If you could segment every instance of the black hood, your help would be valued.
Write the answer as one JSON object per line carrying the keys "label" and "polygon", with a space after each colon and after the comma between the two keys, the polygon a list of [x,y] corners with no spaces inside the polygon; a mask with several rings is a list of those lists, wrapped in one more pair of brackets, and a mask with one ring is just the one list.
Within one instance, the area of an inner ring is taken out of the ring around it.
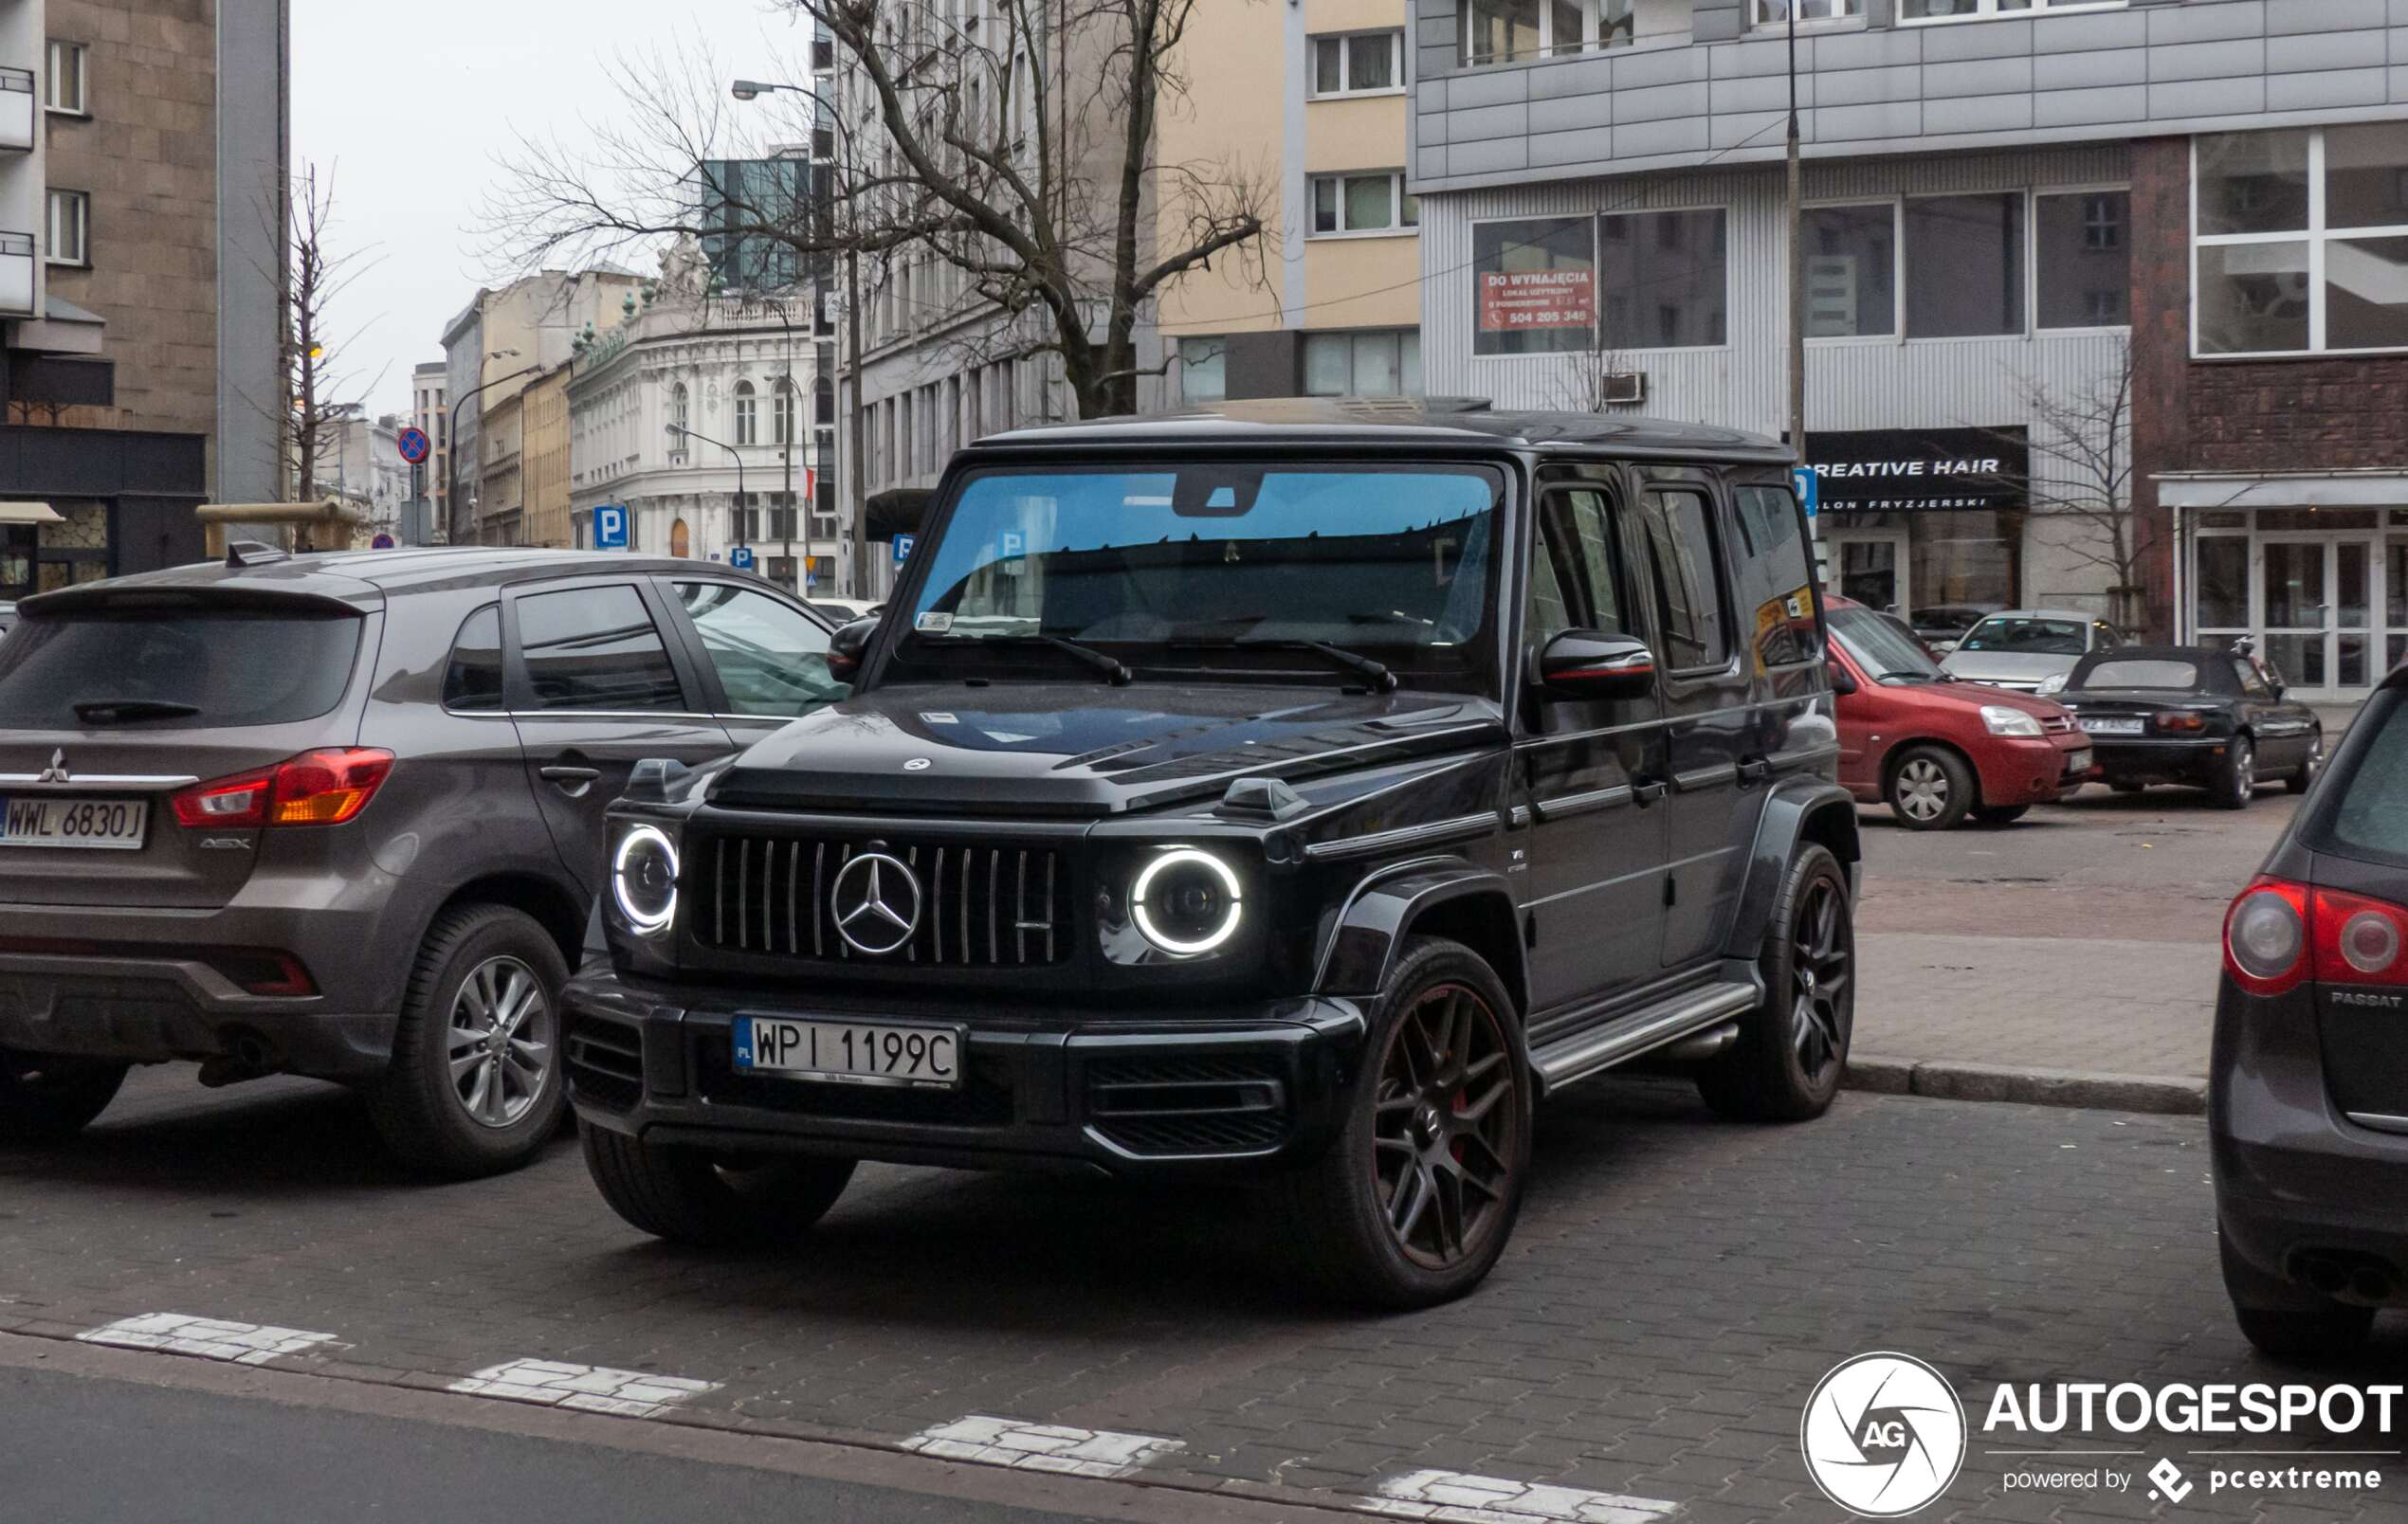
{"label": "black hood", "polygon": [[1327,694],[1288,686],[1138,683],[1123,687],[1078,684],[914,684],[885,687],[808,715],[742,753],[710,789],[711,803],[737,807],[1097,817],[1222,794],[1233,777],[1275,775],[1291,781],[1504,739],[1503,713],[1489,700],[1445,694]]}

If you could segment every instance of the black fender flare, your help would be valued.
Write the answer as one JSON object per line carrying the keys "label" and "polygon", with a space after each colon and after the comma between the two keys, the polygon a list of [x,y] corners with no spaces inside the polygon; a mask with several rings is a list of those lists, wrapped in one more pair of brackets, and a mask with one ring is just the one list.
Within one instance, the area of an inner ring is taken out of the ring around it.
{"label": "black fender flare", "polygon": [[1812,839],[1830,846],[1849,873],[1852,898],[1861,856],[1855,800],[1834,781],[1820,777],[1794,776],[1776,783],[1765,803],[1751,849],[1744,886],[1724,955],[1753,962],[1760,954],[1766,921],[1799,841]]}
{"label": "black fender flare", "polygon": [[1527,1009],[1527,981],[1518,907],[1505,877],[1457,856],[1398,864],[1364,879],[1342,904],[1323,939],[1316,966],[1315,993],[1366,997],[1383,989],[1414,926],[1432,912],[1449,906],[1471,914],[1492,934],[1479,938],[1474,950],[1487,957],[1518,1004]]}

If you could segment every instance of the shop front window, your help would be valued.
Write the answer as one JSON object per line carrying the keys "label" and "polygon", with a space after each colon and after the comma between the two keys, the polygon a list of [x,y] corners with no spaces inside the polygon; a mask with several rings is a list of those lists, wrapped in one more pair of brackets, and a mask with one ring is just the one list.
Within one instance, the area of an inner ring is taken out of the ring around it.
{"label": "shop front window", "polygon": [[1596,349],[1596,220],[1583,217],[1505,221],[1473,225],[1475,355],[1499,355],[1558,353]]}

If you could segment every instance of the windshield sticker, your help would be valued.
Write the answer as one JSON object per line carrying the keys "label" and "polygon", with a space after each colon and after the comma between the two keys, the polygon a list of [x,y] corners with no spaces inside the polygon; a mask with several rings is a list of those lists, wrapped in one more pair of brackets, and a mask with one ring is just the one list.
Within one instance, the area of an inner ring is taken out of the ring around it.
{"label": "windshield sticker", "polygon": [[931,724],[951,725],[958,723],[957,716],[949,712],[922,712],[920,717],[923,722]]}
{"label": "windshield sticker", "polygon": [[920,632],[934,633],[946,633],[952,629],[954,616],[949,612],[929,611],[921,613],[915,619],[914,629]]}
{"label": "windshield sticker", "polygon": [[1016,744],[1029,742],[1037,738],[1031,735],[1010,732],[990,730],[983,733],[991,739],[1001,744]]}

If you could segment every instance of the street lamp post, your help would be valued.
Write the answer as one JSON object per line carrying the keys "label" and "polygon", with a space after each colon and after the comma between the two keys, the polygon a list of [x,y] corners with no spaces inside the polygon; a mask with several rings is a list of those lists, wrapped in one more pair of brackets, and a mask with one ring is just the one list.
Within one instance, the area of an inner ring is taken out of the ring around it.
{"label": "street lamp post", "polygon": [[[850,386],[848,423],[854,571],[852,592],[865,600],[871,594],[867,533],[867,446],[862,378],[861,298],[858,252],[849,243],[845,252],[847,289],[847,358]],[[739,79],[732,83],[733,98],[745,102],[780,90],[810,95],[819,101],[817,90],[807,87]],[[853,133],[839,112],[831,110],[827,118],[842,145],[848,198],[857,154]]]}
{"label": "street lamp post", "polygon": [[726,450],[735,461],[737,471],[737,505],[733,513],[736,546],[741,547],[746,544],[744,516],[748,501],[744,484],[744,463],[742,455],[737,448],[715,439],[701,435],[681,425],[671,422],[666,426],[667,433],[674,437],[681,436]]}

